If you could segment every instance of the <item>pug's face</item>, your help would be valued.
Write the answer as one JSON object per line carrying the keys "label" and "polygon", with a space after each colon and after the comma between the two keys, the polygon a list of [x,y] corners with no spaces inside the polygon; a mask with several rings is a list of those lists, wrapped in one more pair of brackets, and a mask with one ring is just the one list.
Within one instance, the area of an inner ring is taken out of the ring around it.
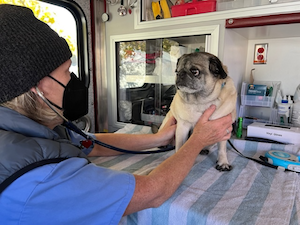
{"label": "pug's face", "polygon": [[203,52],[194,52],[196,53],[185,54],[178,59],[176,71],[176,86],[179,91],[189,94],[196,94],[205,97],[210,95],[214,89],[215,84],[218,80],[227,78],[227,74],[223,68],[221,61],[215,56],[209,53]]}

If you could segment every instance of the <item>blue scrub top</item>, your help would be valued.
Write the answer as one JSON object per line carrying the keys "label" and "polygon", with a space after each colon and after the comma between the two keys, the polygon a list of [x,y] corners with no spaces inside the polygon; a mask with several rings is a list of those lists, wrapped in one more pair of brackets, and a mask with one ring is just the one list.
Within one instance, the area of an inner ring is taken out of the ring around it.
{"label": "blue scrub top", "polygon": [[56,164],[45,165],[30,171],[13,182],[0,196],[0,224],[10,225],[11,224],[28,224],[32,225],[37,224],[62,224],[91,225],[95,224],[99,225],[118,224],[133,195],[135,187],[135,180],[132,174],[123,172],[115,171],[97,166],[92,163],[88,163],[86,159],[82,158],[71,158]]}

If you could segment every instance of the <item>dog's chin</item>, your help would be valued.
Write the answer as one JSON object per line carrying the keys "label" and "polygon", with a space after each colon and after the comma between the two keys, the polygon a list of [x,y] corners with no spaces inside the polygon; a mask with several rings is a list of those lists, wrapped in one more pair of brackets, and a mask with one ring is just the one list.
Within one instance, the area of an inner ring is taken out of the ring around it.
{"label": "dog's chin", "polygon": [[182,86],[178,86],[178,88],[177,86],[178,90],[184,93],[193,94],[198,92],[198,90],[189,88],[190,87]]}

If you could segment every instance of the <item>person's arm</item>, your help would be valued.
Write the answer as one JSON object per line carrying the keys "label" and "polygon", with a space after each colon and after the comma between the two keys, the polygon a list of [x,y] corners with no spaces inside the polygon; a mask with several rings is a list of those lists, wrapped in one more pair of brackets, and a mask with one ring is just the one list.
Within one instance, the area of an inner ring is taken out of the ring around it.
{"label": "person's arm", "polygon": [[229,139],[231,135],[231,132],[227,133],[225,129],[232,130],[232,119],[230,114],[222,118],[210,122],[209,119],[215,109],[215,106],[211,106],[208,110],[206,110],[195,126],[192,134],[186,143],[173,155],[166,160],[156,168],[148,175],[143,176],[139,175],[135,175],[136,183],[134,194],[124,214],[127,215],[147,208],[160,206],[164,202],[174,193],[191,169],[194,164],[196,158],[204,147],[215,143],[221,141]]}
{"label": "person's arm", "polygon": [[[135,151],[139,151],[156,147],[164,146],[169,144],[173,138],[175,134],[176,126],[176,120],[173,118],[169,120],[168,126],[166,126],[157,133],[155,134],[135,134],[113,133],[102,133],[94,134],[98,140],[110,145],[124,149],[129,150]],[[124,154],[123,153],[108,149],[99,145],[95,144],[93,150],[87,156],[111,156],[120,154]]]}

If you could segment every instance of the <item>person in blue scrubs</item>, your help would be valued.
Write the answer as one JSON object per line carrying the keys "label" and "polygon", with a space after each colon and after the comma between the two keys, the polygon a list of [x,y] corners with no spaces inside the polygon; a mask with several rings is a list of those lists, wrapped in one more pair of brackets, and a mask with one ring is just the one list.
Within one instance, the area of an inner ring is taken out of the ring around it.
{"label": "person in blue scrubs", "polygon": [[[97,166],[89,162],[88,156],[108,156],[122,154],[98,145],[91,146],[85,150],[85,154],[74,143],[78,137],[70,132],[71,135],[63,135],[58,129],[63,122],[65,118],[73,120],[87,113],[76,110],[85,104],[86,87],[69,69],[71,62],[71,52],[66,41],[62,38],[47,25],[35,18],[31,10],[25,7],[3,4],[0,7],[0,166],[0,186],[9,183],[0,194],[0,224],[114,224],[118,224],[122,216],[127,215],[151,207],[158,207],[172,195],[189,172],[193,165],[197,156],[204,147],[220,141],[229,139],[232,128],[231,115],[209,122],[209,117],[215,111],[215,106],[211,106],[199,120],[189,140],[184,144],[180,150],[171,156],[147,175],[135,175],[124,172],[115,171]],[[100,134],[93,134],[94,137],[106,143],[122,148],[136,151],[169,144],[175,134],[176,124],[175,118],[171,118],[163,129],[155,134],[118,134],[114,133]]]}

